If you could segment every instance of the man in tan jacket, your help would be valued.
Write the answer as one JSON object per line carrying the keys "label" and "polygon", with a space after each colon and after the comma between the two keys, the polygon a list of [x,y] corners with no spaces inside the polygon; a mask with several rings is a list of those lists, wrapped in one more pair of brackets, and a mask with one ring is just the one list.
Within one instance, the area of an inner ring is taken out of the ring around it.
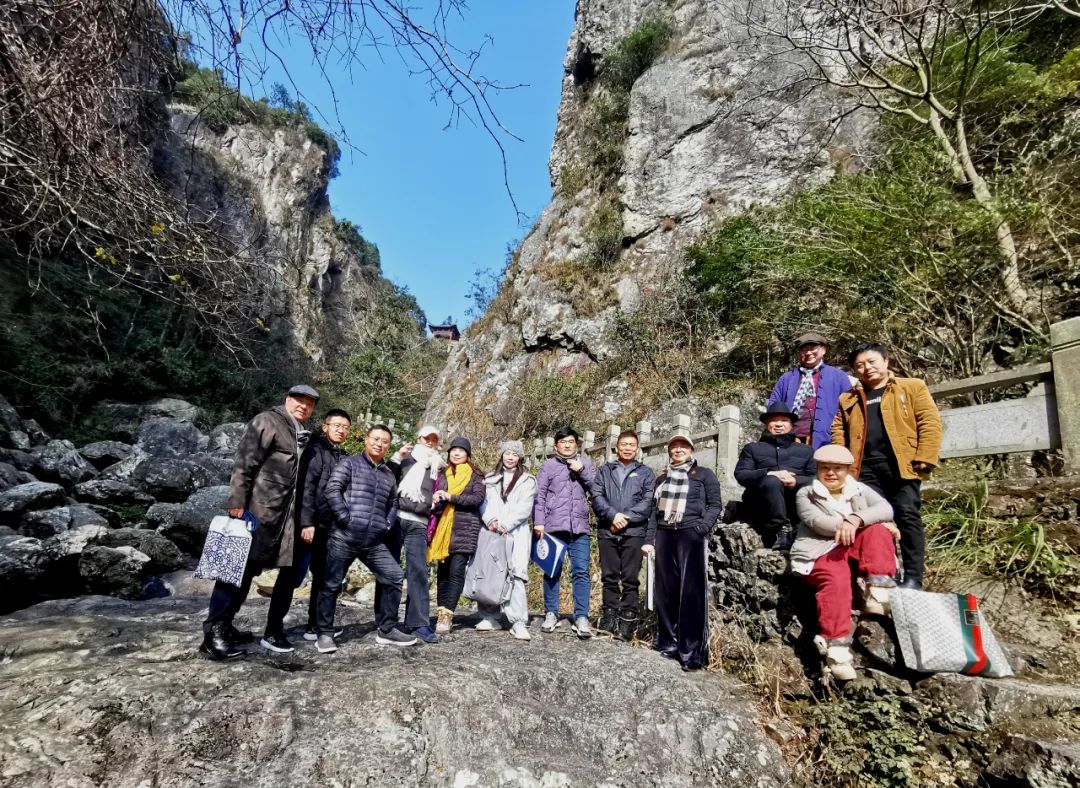
{"label": "man in tan jacket", "polygon": [[939,412],[925,383],[919,379],[897,377],[889,369],[889,354],[885,347],[877,343],[867,342],[857,346],[848,357],[850,365],[860,383],[840,396],[839,409],[832,425],[832,443],[846,446],[856,458],[852,471],[860,481],[882,494],[893,507],[896,524],[900,529],[905,587],[918,588],[922,587],[925,540],[921,512],[921,482],[938,465],[942,433],[942,423]]}

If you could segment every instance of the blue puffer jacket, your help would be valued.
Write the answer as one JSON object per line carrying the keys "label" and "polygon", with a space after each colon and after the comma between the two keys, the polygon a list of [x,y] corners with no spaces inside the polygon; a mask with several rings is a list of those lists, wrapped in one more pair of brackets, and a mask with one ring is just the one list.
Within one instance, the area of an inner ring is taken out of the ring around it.
{"label": "blue puffer jacket", "polygon": [[396,481],[394,473],[385,462],[375,465],[365,452],[341,460],[333,472],[326,488],[326,499],[333,511],[336,521],[330,534],[344,539],[356,547],[361,548],[369,547],[390,528],[390,515],[396,496]]}
{"label": "blue puffer jacket", "polygon": [[542,465],[536,480],[537,491],[534,506],[534,525],[553,533],[587,534],[590,530],[588,493],[595,478],[595,468],[587,456],[580,454],[579,459],[583,467],[579,473],[571,472],[566,461],[556,457],[549,458]]}

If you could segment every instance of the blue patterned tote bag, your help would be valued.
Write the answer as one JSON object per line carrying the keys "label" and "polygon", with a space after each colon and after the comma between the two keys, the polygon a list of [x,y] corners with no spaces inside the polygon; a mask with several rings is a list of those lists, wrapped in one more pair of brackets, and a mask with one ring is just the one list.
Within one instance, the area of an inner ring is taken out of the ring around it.
{"label": "blue patterned tote bag", "polygon": [[252,540],[252,532],[258,527],[258,522],[254,515],[246,511],[242,520],[222,515],[214,517],[210,524],[200,560],[194,574],[198,578],[219,580],[236,586],[241,584]]}

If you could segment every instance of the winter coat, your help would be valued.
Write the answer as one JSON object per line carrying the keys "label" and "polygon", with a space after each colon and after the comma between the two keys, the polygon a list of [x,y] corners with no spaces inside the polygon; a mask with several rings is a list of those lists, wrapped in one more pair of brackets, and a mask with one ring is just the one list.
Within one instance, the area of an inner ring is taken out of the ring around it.
{"label": "winter coat", "polygon": [[[473,468],[472,476],[465,489],[460,495],[451,497],[450,501],[454,506],[454,511],[449,550],[450,554],[461,554],[470,555],[475,552],[480,529],[483,527],[480,511],[486,497],[486,491],[483,474],[479,469]],[[448,490],[450,467],[440,472],[438,490]],[[441,502],[435,505],[433,513],[439,517],[447,502]]]}
{"label": "winter coat", "polygon": [[512,542],[512,552],[511,569],[516,577],[527,581],[527,572],[532,539],[528,525],[536,493],[536,480],[531,474],[523,473],[519,478],[507,497],[507,501],[502,500],[500,483],[501,475],[490,475],[485,478],[486,500],[482,519],[485,526],[495,521],[507,531]]}
{"label": "winter coat", "polygon": [[299,461],[295,421],[281,405],[256,415],[246,427],[237,449],[230,481],[229,493],[225,505],[226,509],[245,509],[258,518],[259,526],[254,533],[248,560],[252,565],[291,566],[294,537],[294,503]]}
{"label": "winter coat", "polygon": [[[421,485],[422,502],[411,500],[399,494],[397,497],[396,508],[399,517],[404,513],[406,519],[427,522],[432,512],[432,499],[436,489],[435,480],[431,478],[430,472],[426,472]],[[405,477],[411,468],[416,465],[416,460],[410,456],[405,458],[399,463],[391,461],[391,467],[395,474],[399,484]],[[440,471],[440,476],[446,471]]]}
{"label": "winter coat", "polygon": [[326,498],[326,487],[336,466],[348,453],[340,446],[334,444],[323,434],[319,434],[311,440],[301,457],[299,477],[302,485],[297,497],[301,500],[300,528],[314,527],[324,530],[328,530],[336,517]]}
{"label": "winter coat", "polygon": [[[812,446],[815,450],[831,442],[831,428],[836,415],[840,396],[852,388],[851,380],[848,375],[838,368],[822,363],[817,392],[816,407],[812,429]],[[801,382],[800,367],[798,366],[780,376],[766,403],[784,402],[792,410]]]}
{"label": "winter coat", "polygon": [[[636,461],[630,463],[629,470],[621,485],[616,479],[616,472],[622,464],[618,460],[601,465],[592,484],[592,504],[598,519],[598,536],[604,538],[619,535],[639,537],[646,534],[649,518],[653,510],[655,477],[651,469]],[[611,531],[613,517],[620,513],[627,516],[629,524],[616,534]]]}
{"label": "winter coat", "polygon": [[[920,379],[897,377],[891,373],[880,401],[881,414],[888,440],[897,461],[901,477],[911,480],[928,477],[915,472],[912,463],[918,461],[937,467],[943,431],[940,414],[926,384]],[[839,409],[832,426],[832,442],[846,446],[856,458],[850,472],[857,477],[860,470],[866,438],[866,397],[864,387],[860,384],[841,396]]]}
{"label": "winter coat", "polygon": [[793,473],[796,477],[796,486],[800,487],[812,482],[816,475],[816,463],[813,458],[814,449],[808,445],[796,442],[794,434],[774,435],[763,433],[759,441],[747,444],[742,450],[734,469],[735,480],[746,489],[756,488],[767,476],[770,471],[783,470]]}
{"label": "winter coat", "polygon": [[536,479],[537,493],[534,508],[534,526],[542,527],[549,533],[587,534],[590,530],[588,493],[595,477],[595,468],[587,456],[582,455],[578,458],[583,467],[579,473],[573,473],[565,461],[556,457],[549,458],[542,465]]}
{"label": "winter coat", "polygon": [[356,548],[367,548],[374,544],[390,527],[390,517],[396,494],[396,480],[393,472],[384,461],[376,465],[364,451],[357,455],[348,457],[341,461],[333,472],[326,488],[326,498],[335,515],[334,527],[330,530],[332,535],[345,540]]}
{"label": "winter coat", "polygon": [[[819,483],[813,483],[800,489],[796,494],[796,508],[800,522],[796,539],[789,555],[794,572],[799,570],[800,565],[809,572],[808,564],[826,553],[836,545],[834,535],[845,518],[828,505],[827,490]],[[868,486],[851,478],[855,488],[851,500],[853,513],[858,515],[866,525],[891,521],[893,517],[892,507],[882,496]]]}
{"label": "winter coat", "polygon": [[[654,506],[649,522],[646,538],[646,544],[655,544],[656,528],[676,530],[692,528],[700,535],[707,538],[711,533],[723,511],[720,482],[711,470],[694,461],[693,466],[688,473],[690,486],[682,521],[672,524],[659,522],[659,510]],[[656,480],[655,489],[659,489],[666,480],[668,472],[664,471]]]}

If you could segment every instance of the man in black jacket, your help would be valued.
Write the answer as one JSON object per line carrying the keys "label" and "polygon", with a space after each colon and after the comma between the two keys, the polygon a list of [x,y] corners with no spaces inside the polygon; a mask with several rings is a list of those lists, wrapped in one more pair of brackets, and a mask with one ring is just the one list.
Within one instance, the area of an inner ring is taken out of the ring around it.
{"label": "man in black jacket", "polygon": [[238,645],[254,640],[250,631],[241,632],[233,626],[233,620],[248,595],[253,578],[267,567],[288,567],[292,564],[295,514],[295,491],[300,457],[311,433],[303,424],[311,415],[320,395],[315,389],[304,384],[290,388],[283,404],[258,414],[248,424],[237,448],[225,507],[229,516],[238,519],[248,513],[258,520],[258,525],[253,534],[241,585],[237,586],[220,581],[216,582],[209,603],[207,617],[203,624],[204,638],[199,650],[214,659],[231,659],[246,653]]}
{"label": "man in black jacket", "polygon": [[417,643],[416,637],[404,633],[398,627],[398,616],[404,573],[384,542],[390,526],[389,520],[396,496],[396,477],[384,459],[392,440],[391,430],[383,425],[374,425],[368,430],[363,453],[345,458],[335,469],[326,488],[326,501],[335,514],[328,541],[325,580],[319,596],[317,651],[330,654],[338,649],[334,639],[334,619],[338,595],[350,566],[357,557],[373,573],[381,591],[379,608],[375,611],[377,627],[376,644],[406,646]]}
{"label": "man in black jacket", "polygon": [[317,637],[315,626],[318,596],[323,584],[328,533],[333,520],[333,512],[325,499],[325,489],[335,466],[348,454],[342,446],[347,439],[351,425],[351,416],[343,409],[331,409],[324,415],[321,434],[310,441],[300,459],[296,497],[300,508],[300,514],[292,569],[280,569],[272,594],[266,628],[261,644],[266,649],[280,653],[294,651],[284,632],[284,619],[291,605],[295,588],[301,582],[309,567],[312,575],[307,628],[304,634],[304,640],[315,641]]}
{"label": "man in black jacket", "polygon": [[635,432],[627,430],[618,435],[616,446],[617,460],[601,465],[592,483],[592,505],[598,519],[598,549],[603,582],[602,612],[598,625],[601,630],[613,632],[618,639],[629,640],[635,632],[639,609],[639,577],[642,560],[641,551],[653,505],[654,473],[638,461],[639,439]]}
{"label": "man in black jacket", "polygon": [[795,512],[795,494],[798,488],[813,481],[817,475],[812,446],[797,442],[792,431],[796,418],[785,403],[775,402],[759,418],[764,424],[764,431],[759,441],[744,446],[734,470],[735,480],[746,489],[743,500],[744,508],[750,511],[748,519],[761,530],[766,544],[778,550],[790,550],[798,518]]}

